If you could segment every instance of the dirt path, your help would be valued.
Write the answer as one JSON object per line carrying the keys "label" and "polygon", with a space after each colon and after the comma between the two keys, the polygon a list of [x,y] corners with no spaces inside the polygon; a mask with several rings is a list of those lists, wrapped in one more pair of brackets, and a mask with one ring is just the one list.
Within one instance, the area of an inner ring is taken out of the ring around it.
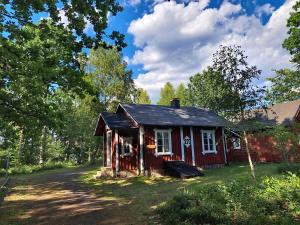
{"label": "dirt path", "polygon": [[118,202],[114,199],[104,198],[91,192],[87,187],[83,187],[76,179],[86,172],[78,170],[60,173],[56,173],[33,176],[25,179],[20,178],[12,180],[10,193],[6,198],[4,202],[0,207],[0,224],[39,224],[37,225],[50,224],[56,225],[65,224],[80,224],[84,225],[101,224],[129,224],[122,221],[123,213],[116,217],[114,210],[118,207]]}

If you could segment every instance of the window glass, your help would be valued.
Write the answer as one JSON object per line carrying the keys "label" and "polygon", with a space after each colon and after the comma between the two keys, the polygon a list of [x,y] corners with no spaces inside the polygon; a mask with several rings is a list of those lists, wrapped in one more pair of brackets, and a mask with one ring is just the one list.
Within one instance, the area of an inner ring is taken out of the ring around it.
{"label": "window glass", "polygon": [[123,137],[122,140],[122,148],[123,154],[127,154],[131,153],[132,141],[133,140],[129,137]]}
{"label": "window glass", "polygon": [[215,135],[214,131],[202,131],[203,150],[203,153],[208,152],[208,153],[210,152],[214,152],[216,151],[215,144]]}
{"label": "window glass", "polygon": [[169,131],[157,130],[156,133],[156,140],[157,148],[156,146],[157,153],[167,153],[171,152],[170,145],[171,141],[170,138]]}

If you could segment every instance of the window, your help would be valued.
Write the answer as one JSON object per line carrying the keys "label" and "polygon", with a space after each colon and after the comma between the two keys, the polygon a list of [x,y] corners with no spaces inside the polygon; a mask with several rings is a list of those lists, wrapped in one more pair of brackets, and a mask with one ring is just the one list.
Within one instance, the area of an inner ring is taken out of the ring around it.
{"label": "window", "polygon": [[167,130],[163,130],[155,129],[155,137],[156,149],[156,153],[157,155],[172,154],[171,145],[171,129]]}
{"label": "window", "polygon": [[202,130],[202,154],[213,153],[217,154],[216,148],[215,137],[215,131],[213,130]]}
{"label": "window", "polygon": [[121,142],[122,156],[126,156],[131,155],[132,151],[132,137],[121,137]]}
{"label": "window", "polygon": [[232,137],[233,147],[233,148],[237,150],[241,149],[241,147],[240,138],[236,137],[234,137],[233,139]]}

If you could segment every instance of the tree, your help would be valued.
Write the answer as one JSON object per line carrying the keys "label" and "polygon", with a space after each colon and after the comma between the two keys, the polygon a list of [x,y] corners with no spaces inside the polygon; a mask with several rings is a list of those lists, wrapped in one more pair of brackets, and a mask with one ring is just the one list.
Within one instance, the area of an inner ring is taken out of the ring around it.
{"label": "tree", "polygon": [[267,98],[270,102],[275,103],[294,100],[300,98],[300,38],[299,40],[300,32],[300,1],[297,1],[293,7],[293,12],[291,12],[290,16],[287,22],[287,27],[289,28],[288,32],[288,36],[283,43],[283,47],[289,51],[292,56],[292,63],[294,63],[296,67],[296,70],[287,69],[283,69],[276,71],[276,76],[272,78],[268,78],[272,83],[270,90],[268,91]]}
{"label": "tree", "polygon": [[188,93],[191,104],[195,106],[207,108],[216,112],[223,115],[223,116],[228,117],[232,116],[232,109],[237,107],[237,103],[236,98],[238,98],[232,90],[230,85],[226,82],[224,76],[219,72],[214,70],[210,67],[200,73],[198,73],[191,77],[188,84]]}
{"label": "tree", "polygon": [[170,101],[175,97],[175,91],[171,83],[169,82],[167,82],[163,88],[161,90],[160,94],[160,98],[158,102],[156,103],[159,105],[170,105]]}
{"label": "tree", "polygon": [[269,90],[267,94],[266,99],[272,103],[279,103],[287,101],[292,101],[300,98],[300,75],[299,71],[293,71],[289,69],[282,69],[277,71],[276,70],[276,75],[277,76],[268,78],[268,80],[272,82]]}
{"label": "tree", "polygon": [[[0,40],[3,44],[8,40],[16,39],[16,36],[21,35],[25,40],[31,37],[18,33],[24,25],[33,26],[39,26],[32,23],[35,14],[47,13],[52,20],[54,25],[61,28],[65,26],[70,31],[74,31],[73,34],[79,37],[75,43],[79,51],[84,47],[89,48],[108,45],[103,40],[103,38],[111,38],[119,48],[125,47],[124,40],[124,35],[122,35],[118,32],[114,31],[107,33],[107,26],[108,14],[111,13],[114,17],[118,12],[122,11],[122,8],[118,2],[113,0],[109,1],[63,1],[55,0],[51,1],[43,0],[38,1],[28,0],[5,0],[1,1],[0,14],[0,25],[1,36]],[[94,33],[93,32],[89,35],[84,31],[89,24]],[[61,20],[67,20],[64,24]],[[4,48],[11,47],[4,45]]]}
{"label": "tree", "polygon": [[189,105],[188,101],[189,101],[187,88],[185,86],[183,83],[180,83],[177,88],[175,92],[175,97],[180,99],[180,104],[183,106],[187,106]]}
{"label": "tree", "polygon": [[253,81],[258,78],[261,72],[256,66],[250,66],[247,62],[247,56],[244,55],[244,51],[242,51],[240,46],[220,46],[220,48],[213,56],[213,64],[212,66],[213,70],[221,74],[224,79],[226,85],[230,87],[232,94],[228,96],[222,96],[225,98],[229,98],[228,101],[229,102],[233,101],[232,96],[234,96],[235,104],[232,104],[231,113],[233,121],[239,121],[238,126],[238,130],[242,131],[242,135],[244,140],[252,177],[255,179],[255,172],[251,157],[250,152],[247,134],[249,130],[257,128],[258,127],[251,127],[252,124],[246,121],[250,114],[254,112],[252,111],[262,106],[262,99],[264,91],[264,88],[260,88],[254,85]]}
{"label": "tree", "polygon": [[133,102],[135,92],[136,92],[134,84],[132,77],[132,70],[127,70],[127,66],[126,62],[122,59],[122,55],[118,52],[116,48],[108,49],[100,48],[96,50],[91,50],[90,57],[90,66],[92,70],[90,74],[91,81],[97,89],[96,91],[100,100],[104,105],[105,110],[114,111],[120,102],[127,103]]}
{"label": "tree", "polygon": [[141,104],[151,104],[151,100],[146,90],[142,88],[138,88],[137,91],[137,99],[136,103]]}
{"label": "tree", "polygon": [[299,27],[300,21],[300,1],[297,1],[293,7],[293,12],[291,12],[290,16],[287,22],[287,27],[289,28],[288,33],[288,37],[284,40],[283,45],[283,47],[287,49],[289,51],[292,56],[292,62],[296,65],[298,72],[300,68],[300,38],[299,40],[300,32],[300,25]]}
{"label": "tree", "polygon": [[271,136],[275,142],[273,142],[274,147],[281,155],[285,163],[290,164],[290,153],[298,147],[298,143],[299,143],[298,137],[293,131],[293,129],[286,127],[282,125],[275,125],[277,126],[272,127],[272,129],[267,132],[266,131],[267,135],[271,135]]}

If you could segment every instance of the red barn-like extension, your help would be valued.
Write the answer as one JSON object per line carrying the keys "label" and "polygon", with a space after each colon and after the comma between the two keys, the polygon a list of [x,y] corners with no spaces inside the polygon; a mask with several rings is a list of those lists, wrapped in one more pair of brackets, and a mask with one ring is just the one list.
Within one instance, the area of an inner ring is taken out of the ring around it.
{"label": "red barn-like extension", "polygon": [[[272,129],[273,126],[280,124],[286,127],[292,127],[296,123],[300,123],[300,99],[292,101],[277,104],[270,106],[266,109],[256,110],[251,113],[250,117],[255,120],[260,122],[261,124],[265,125],[265,129]],[[276,143],[271,136],[264,134],[259,130],[258,130],[253,133],[248,135],[248,139],[252,157],[253,160],[257,162],[283,162],[282,156],[275,148]],[[240,147],[235,149],[234,143],[230,142],[228,144],[228,162],[248,161],[245,148],[242,141]],[[298,154],[295,154],[295,152],[290,152],[290,161],[299,161],[300,147],[298,145]],[[299,139],[299,144],[300,146],[300,131],[298,135]],[[291,146],[286,146],[288,150]]]}

